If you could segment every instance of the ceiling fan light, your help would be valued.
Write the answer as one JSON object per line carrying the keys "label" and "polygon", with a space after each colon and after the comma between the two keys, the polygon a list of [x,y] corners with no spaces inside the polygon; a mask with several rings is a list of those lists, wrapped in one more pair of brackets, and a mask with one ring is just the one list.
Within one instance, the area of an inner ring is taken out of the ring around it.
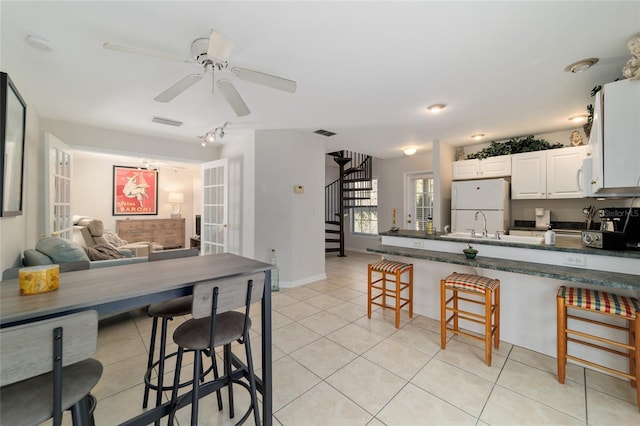
{"label": "ceiling fan light", "polygon": [[427,108],[430,112],[437,113],[441,111],[445,108],[445,106],[447,105],[439,103],[441,104],[434,104],[430,106]]}
{"label": "ceiling fan light", "polygon": [[207,52],[207,56],[218,61],[223,62],[227,62],[229,59],[234,46],[233,41],[222,34],[213,30],[211,30]]}
{"label": "ceiling fan light", "polygon": [[597,58],[587,58],[589,59],[584,59],[571,64],[566,67],[564,71],[574,73],[579,73],[585,71],[598,62],[600,60]]}

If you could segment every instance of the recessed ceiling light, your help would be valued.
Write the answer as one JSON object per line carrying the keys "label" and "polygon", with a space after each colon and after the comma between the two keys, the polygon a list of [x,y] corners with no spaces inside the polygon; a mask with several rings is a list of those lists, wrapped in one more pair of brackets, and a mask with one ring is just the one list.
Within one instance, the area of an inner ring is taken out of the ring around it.
{"label": "recessed ceiling light", "polygon": [[577,122],[581,122],[586,120],[587,119],[587,115],[586,114],[582,114],[582,115],[573,116],[569,118],[570,121]]}
{"label": "recessed ceiling light", "polygon": [[436,104],[429,106],[427,109],[432,112],[436,113],[441,111],[441,110],[445,108],[446,105],[444,104]]}
{"label": "recessed ceiling light", "polygon": [[35,49],[45,52],[50,52],[53,50],[51,45],[49,41],[41,37],[32,35],[28,35],[25,40],[29,45]]}
{"label": "recessed ceiling light", "polygon": [[403,150],[403,151],[405,155],[409,156],[414,155],[417,151],[418,150],[414,147],[408,147]]}
{"label": "recessed ceiling light", "polygon": [[472,135],[471,138],[475,140],[479,140],[483,138],[486,135],[484,134],[474,134],[476,135]]}
{"label": "recessed ceiling light", "polygon": [[571,64],[566,67],[564,71],[574,73],[579,73],[584,71],[588,69],[600,60],[597,58],[588,58]]}

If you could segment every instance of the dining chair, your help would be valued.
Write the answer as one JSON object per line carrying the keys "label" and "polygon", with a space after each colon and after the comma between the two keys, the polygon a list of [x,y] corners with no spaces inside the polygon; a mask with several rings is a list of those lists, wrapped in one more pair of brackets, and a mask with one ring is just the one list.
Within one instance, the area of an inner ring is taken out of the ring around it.
{"label": "dining chair", "polygon": [[[202,385],[208,387],[208,392],[218,391],[224,387],[228,387],[229,408],[230,418],[234,418],[233,384],[237,384],[248,390],[250,395],[250,406],[237,424],[242,424],[253,411],[255,424],[259,426],[260,420],[256,392],[256,381],[252,357],[249,332],[251,327],[250,310],[251,304],[262,299],[265,279],[264,273],[258,273],[251,276],[201,282],[194,286],[192,312],[193,318],[180,325],[173,334],[173,338],[178,348],[171,400],[172,411],[168,423],[173,424],[176,408],[184,406],[183,401],[190,399],[191,409],[191,426],[197,425],[199,400]],[[206,354],[215,363],[216,347],[223,347],[223,360],[224,370],[223,375],[203,384],[197,380],[201,370],[201,353]],[[193,350],[195,353],[193,365],[192,390],[178,397],[182,360],[185,350]],[[233,369],[231,345],[234,341],[243,345],[245,349],[246,364]],[[248,378],[248,384],[241,379]]]}
{"label": "dining chair", "polygon": [[96,400],[90,393],[101,377],[103,368],[100,362],[90,357],[95,353],[97,345],[98,320],[97,311],[85,311],[31,323],[0,329],[0,424],[9,426],[36,425],[53,418],[53,426],[61,425],[63,410],[71,409],[73,425],[77,426],[94,425],[93,416]]}

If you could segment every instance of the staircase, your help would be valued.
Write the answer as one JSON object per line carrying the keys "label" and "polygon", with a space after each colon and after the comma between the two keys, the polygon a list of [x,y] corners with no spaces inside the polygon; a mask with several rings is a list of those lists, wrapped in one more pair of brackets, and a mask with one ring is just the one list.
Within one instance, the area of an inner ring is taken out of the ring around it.
{"label": "staircase", "polygon": [[371,189],[372,171],[372,157],[364,154],[341,150],[327,154],[339,165],[339,178],[333,182],[325,186],[325,252],[339,252],[338,257],[345,257],[345,249],[344,234],[346,225],[345,218],[348,208],[355,207],[358,200],[368,200]]}

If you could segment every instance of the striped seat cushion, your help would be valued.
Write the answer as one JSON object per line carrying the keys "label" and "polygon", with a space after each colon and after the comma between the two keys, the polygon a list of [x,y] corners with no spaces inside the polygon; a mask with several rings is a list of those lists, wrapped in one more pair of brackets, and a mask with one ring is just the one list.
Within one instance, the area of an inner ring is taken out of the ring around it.
{"label": "striped seat cushion", "polygon": [[488,289],[495,290],[500,284],[499,280],[471,274],[462,274],[454,272],[445,278],[445,285],[446,287],[483,293]]}
{"label": "striped seat cushion", "polygon": [[637,318],[638,312],[640,312],[640,304],[637,299],[604,292],[600,291],[580,288],[567,287],[561,286],[558,292],[558,297],[563,297],[565,301],[565,306],[580,308],[605,313],[617,315],[631,319]]}
{"label": "striped seat cushion", "polygon": [[369,265],[370,270],[380,272],[391,273],[395,273],[399,272],[401,273],[413,267],[413,265],[405,263],[387,260],[383,260]]}

